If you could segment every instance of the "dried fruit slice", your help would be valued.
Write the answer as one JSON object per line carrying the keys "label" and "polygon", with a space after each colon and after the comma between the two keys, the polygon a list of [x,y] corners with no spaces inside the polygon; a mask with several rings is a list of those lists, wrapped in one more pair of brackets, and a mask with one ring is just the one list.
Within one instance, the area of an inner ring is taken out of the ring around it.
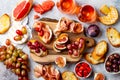
{"label": "dried fruit slice", "polygon": [[60,56],[56,58],[55,61],[55,62],[58,66],[58,67],[62,68],[65,67],[66,63],[66,58],[61,56]]}
{"label": "dried fruit slice", "polygon": [[106,16],[110,11],[110,10],[108,6],[107,5],[103,5],[100,9],[101,13],[105,14]]}
{"label": "dried fruit slice", "polygon": [[106,15],[108,16],[105,16],[99,17],[100,22],[106,25],[111,25],[115,23],[116,23],[116,22],[118,19],[118,12],[116,8],[112,6],[110,6],[109,10],[110,8],[110,12]]}
{"label": "dried fruit slice", "polygon": [[10,18],[8,14],[5,14],[1,16],[0,19],[0,34],[4,34],[10,27]]}
{"label": "dried fruit slice", "polygon": [[67,42],[68,40],[68,34],[64,33],[62,33],[58,38],[56,42],[58,44],[63,44]]}
{"label": "dried fruit slice", "polygon": [[25,16],[26,18],[26,16],[29,12],[32,6],[33,0],[22,0],[22,1],[18,3],[16,7],[14,8],[13,12],[13,16],[14,20],[19,21],[17,20],[22,20]]}

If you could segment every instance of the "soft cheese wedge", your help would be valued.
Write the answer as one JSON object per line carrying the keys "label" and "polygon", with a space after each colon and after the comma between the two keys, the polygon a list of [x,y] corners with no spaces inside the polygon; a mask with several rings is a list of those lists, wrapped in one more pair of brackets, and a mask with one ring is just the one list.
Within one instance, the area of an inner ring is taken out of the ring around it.
{"label": "soft cheese wedge", "polygon": [[7,30],[8,32],[8,30],[10,27],[10,18],[8,14],[3,14],[0,18],[0,34],[4,34]]}
{"label": "soft cheese wedge", "polygon": [[[116,23],[118,19],[119,15],[118,17],[118,12],[116,8],[114,6],[110,6],[109,9],[106,5],[105,7],[103,7],[100,9],[103,14],[107,14],[107,15],[99,17],[100,22],[106,25],[111,25]],[[110,12],[109,10],[110,8]],[[102,8],[103,8],[103,9],[102,10]],[[104,8],[105,8],[105,9],[104,10]]]}
{"label": "soft cheese wedge", "polygon": [[14,43],[17,44],[21,44],[25,43],[28,39],[30,35],[29,36],[30,32],[29,30],[30,30],[28,26],[26,25],[25,24],[27,32],[27,33],[23,35],[21,40],[16,41],[15,39],[14,41],[14,37],[18,34],[16,34],[16,30],[19,30],[17,29],[21,30],[21,28],[25,25],[21,25],[23,24],[16,22],[18,23],[14,22],[13,25],[9,31],[10,34],[9,35],[10,40]]}

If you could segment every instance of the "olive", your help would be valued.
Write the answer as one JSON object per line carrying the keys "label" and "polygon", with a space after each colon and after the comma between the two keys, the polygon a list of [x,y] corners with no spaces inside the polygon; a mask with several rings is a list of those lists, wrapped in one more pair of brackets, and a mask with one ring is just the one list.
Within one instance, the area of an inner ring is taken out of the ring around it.
{"label": "olive", "polygon": [[111,61],[115,59],[114,55],[110,55],[109,58],[110,62]]}
{"label": "olive", "polygon": [[108,72],[112,72],[112,71],[111,67],[106,67],[106,69]]}
{"label": "olive", "polygon": [[118,65],[120,65],[120,59],[118,62]]}
{"label": "olive", "polygon": [[117,61],[119,61],[115,59],[114,58],[113,63],[117,64]]}
{"label": "olive", "polygon": [[118,69],[113,69],[114,72],[118,72],[120,70]]}
{"label": "olive", "polygon": [[113,64],[109,61],[107,61],[106,64],[106,66],[111,66]]}
{"label": "olive", "polygon": [[114,56],[117,60],[118,59],[120,58],[120,55],[116,53],[115,52]]}
{"label": "olive", "polygon": [[90,25],[87,29],[87,34],[92,37],[97,37],[100,32],[100,31],[99,27],[95,24]]}
{"label": "olive", "polygon": [[117,64],[113,64],[112,67],[112,68],[117,69],[119,66]]}

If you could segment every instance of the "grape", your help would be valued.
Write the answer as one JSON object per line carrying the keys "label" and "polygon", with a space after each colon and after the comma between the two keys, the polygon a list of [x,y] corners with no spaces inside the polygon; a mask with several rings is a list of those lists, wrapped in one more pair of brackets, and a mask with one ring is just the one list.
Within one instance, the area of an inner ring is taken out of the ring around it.
{"label": "grape", "polygon": [[23,27],[22,27],[21,31],[23,34],[27,34],[27,30],[25,26]]}
{"label": "grape", "polygon": [[117,64],[117,60],[115,59],[114,58],[113,63]]}
{"label": "grape", "polygon": [[106,66],[111,66],[113,64],[109,61],[107,61],[106,64]]}
{"label": "grape", "polygon": [[5,42],[8,47],[11,43],[10,39],[6,39],[6,42]]}
{"label": "grape", "polygon": [[7,54],[6,53],[5,51],[1,51],[0,54],[1,55]]}
{"label": "grape", "polygon": [[73,43],[77,46],[80,44],[78,43],[80,42],[76,41]]}
{"label": "grape", "polygon": [[27,66],[26,65],[22,65],[21,68],[27,70]]}
{"label": "grape", "polygon": [[16,30],[16,33],[19,35],[23,35],[22,31],[20,30]]}
{"label": "grape", "polygon": [[120,55],[116,53],[115,52],[114,56],[117,60],[118,59],[120,58]]}
{"label": "grape", "polygon": [[44,47],[41,48],[43,49],[41,50],[46,51],[46,48]]}
{"label": "grape", "polygon": [[72,52],[74,51],[70,50],[69,49],[68,54],[72,55],[74,53]]}
{"label": "grape", "polygon": [[39,48],[42,48],[43,46],[40,42],[39,44]]}
{"label": "grape", "polygon": [[118,62],[118,65],[120,65],[120,59]]}
{"label": "grape", "polygon": [[108,72],[112,72],[112,71],[111,67],[106,67],[106,69]]}
{"label": "grape", "polygon": [[22,62],[24,60],[21,58],[17,58],[18,63],[19,62]]}
{"label": "grape", "polygon": [[14,56],[13,55],[11,59],[14,61],[16,61],[16,57]]}
{"label": "grape", "polygon": [[27,60],[28,59],[28,55],[27,54],[23,54],[21,58],[24,60]]}
{"label": "grape", "polygon": [[72,48],[77,49],[78,48],[73,42],[72,47]]}
{"label": "grape", "polygon": [[72,45],[70,44],[68,44],[67,47],[67,49],[72,49]]}
{"label": "grape", "polygon": [[27,74],[25,70],[22,70],[21,72],[21,76],[26,76]]}
{"label": "grape", "polygon": [[15,71],[15,73],[16,75],[20,75],[20,69],[18,67]]}
{"label": "grape", "polygon": [[11,57],[10,53],[9,55],[8,53],[6,56],[7,59]]}
{"label": "grape", "polygon": [[40,49],[36,48],[35,51],[36,53],[40,53]]}
{"label": "grape", "polygon": [[118,69],[113,69],[114,72],[118,72],[120,70]]}
{"label": "grape", "polygon": [[112,66],[114,69],[118,68],[118,65],[117,64],[113,64]]}
{"label": "grape", "polygon": [[36,48],[33,44],[32,46],[31,44],[30,49],[35,49]]}
{"label": "grape", "polygon": [[15,48],[13,45],[10,45],[9,47],[12,52]]}
{"label": "grape", "polygon": [[30,46],[33,44],[29,41],[28,43],[27,41],[27,45]]}
{"label": "grape", "polygon": [[19,61],[17,64],[16,62],[16,68],[20,68],[21,65]]}
{"label": "grape", "polygon": [[110,55],[109,58],[109,60],[114,60],[116,58],[112,55]]}

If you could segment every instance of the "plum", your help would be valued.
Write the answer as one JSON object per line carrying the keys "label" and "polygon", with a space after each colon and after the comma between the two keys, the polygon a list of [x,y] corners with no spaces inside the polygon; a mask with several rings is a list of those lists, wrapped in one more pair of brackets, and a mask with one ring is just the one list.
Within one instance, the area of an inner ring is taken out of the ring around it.
{"label": "plum", "polygon": [[95,24],[90,25],[87,29],[87,34],[92,37],[97,37],[100,32],[100,31],[99,27]]}

